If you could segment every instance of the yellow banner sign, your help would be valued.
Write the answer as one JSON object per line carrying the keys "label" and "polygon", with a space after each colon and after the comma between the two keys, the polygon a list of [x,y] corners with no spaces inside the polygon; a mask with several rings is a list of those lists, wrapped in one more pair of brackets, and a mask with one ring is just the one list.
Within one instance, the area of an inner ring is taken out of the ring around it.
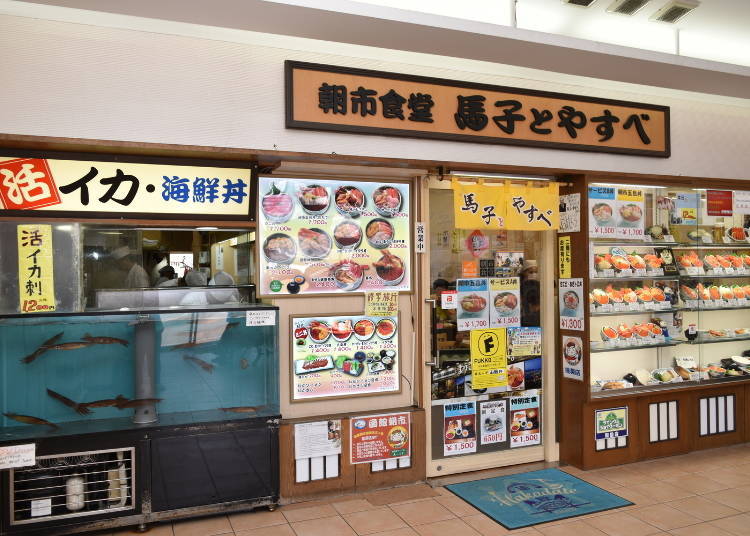
{"label": "yellow banner sign", "polygon": [[505,144],[605,152],[647,156],[670,157],[669,107],[532,90],[326,65],[286,61],[286,127],[296,128],[496,144]]}
{"label": "yellow banner sign", "polygon": [[498,185],[487,185],[480,182],[472,183],[462,183],[454,178],[452,182],[452,188],[454,192],[454,209],[455,227],[459,229],[501,229],[505,227],[506,204],[505,199],[506,186],[502,184]]}
{"label": "yellow banner sign", "polygon": [[389,317],[398,315],[398,291],[373,291],[365,293],[365,316]]}
{"label": "yellow banner sign", "polygon": [[508,207],[506,213],[506,229],[533,231],[555,230],[559,228],[559,183],[550,182],[541,187],[536,187],[531,185],[523,186],[511,186],[508,191]]}
{"label": "yellow banner sign", "polygon": [[30,224],[17,226],[19,304],[21,313],[42,312],[51,312],[56,310],[56,304],[54,288],[53,259],[52,225]]}
{"label": "yellow banner sign", "polygon": [[571,271],[572,267],[571,244],[571,236],[560,236],[558,239],[559,278],[564,279],[572,278]]}
{"label": "yellow banner sign", "polygon": [[472,390],[507,386],[507,350],[506,329],[502,328],[471,330],[470,335],[470,352],[472,371]]}
{"label": "yellow banner sign", "polygon": [[212,215],[222,219],[249,219],[251,203],[251,168],[196,167],[181,165],[26,158],[0,157],[0,215],[5,211],[42,211],[75,213],[76,217],[89,215],[95,217],[94,213],[119,214],[153,214],[168,217],[183,215],[199,218]]}

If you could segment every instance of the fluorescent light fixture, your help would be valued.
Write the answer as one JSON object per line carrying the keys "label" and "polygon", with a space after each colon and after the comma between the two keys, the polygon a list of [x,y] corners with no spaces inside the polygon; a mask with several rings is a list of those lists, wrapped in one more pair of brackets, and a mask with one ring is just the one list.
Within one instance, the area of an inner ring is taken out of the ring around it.
{"label": "fluorescent light fixture", "polygon": [[493,178],[514,180],[551,181],[555,180],[555,177],[535,176],[529,176],[513,174],[493,173],[489,173],[469,171],[450,170],[448,174],[460,177],[477,178]]}
{"label": "fluorescent light fixture", "polygon": [[598,183],[591,183],[590,186],[598,186],[621,187],[640,188],[644,189],[647,188],[662,189],[666,189],[668,186],[645,185],[641,184],[631,184],[609,183],[602,183],[596,182]]}
{"label": "fluorescent light fixture", "polygon": [[64,224],[66,225],[60,225],[56,226],[56,230],[59,231],[68,231],[72,230],[72,225]]}
{"label": "fluorescent light fixture", "polygon": [[205,231],[218,230],[218,227],[211,226],[208,226],[204,227],[197,227],[196,230],[199,231]]}

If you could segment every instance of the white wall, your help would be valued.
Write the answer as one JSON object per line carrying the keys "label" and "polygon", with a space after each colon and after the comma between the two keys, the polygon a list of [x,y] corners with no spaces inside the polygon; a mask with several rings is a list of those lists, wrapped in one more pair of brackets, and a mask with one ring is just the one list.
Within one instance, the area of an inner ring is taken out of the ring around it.
{"label": "white wall", "polygon": [[[300,39],[288,38],[290,48],[164,34],[5,15],[0,15],[0,129],[3,133],[267,149],[455,161],[713,177],[750,178],[750,101],[711,98],[621,84],[606,92],[598,82],[587,88],[585,78],[559,77],[540,72],[538,79],[518,78],[519,68],[380,50],[341,44],[348,57],[329,52],[337,47],[329,43],[298,51]],[[283,62],[286,58],[480,82],[663,104],[672,106],[672,158],[665,159],[395,138],[288,130],[284,129],[283,97]],[[275,37],[268,42],[283,43],[285,38]]]}

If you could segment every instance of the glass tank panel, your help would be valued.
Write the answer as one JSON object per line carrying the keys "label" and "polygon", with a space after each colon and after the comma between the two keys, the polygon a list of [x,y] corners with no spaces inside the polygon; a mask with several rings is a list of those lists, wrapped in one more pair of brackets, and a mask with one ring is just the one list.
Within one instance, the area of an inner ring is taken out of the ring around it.
{"label": "glass tank panel", "polygon": [[[128,429],[144,425],[176,425],[278,415],[277,310],[271,306],[239,309],[185,312],[160,312],[63,316],[32,316],[0,319],[0,437],[4,440]],[[275,320],[273,326],[246,326],[246,310],[265,310]]]}

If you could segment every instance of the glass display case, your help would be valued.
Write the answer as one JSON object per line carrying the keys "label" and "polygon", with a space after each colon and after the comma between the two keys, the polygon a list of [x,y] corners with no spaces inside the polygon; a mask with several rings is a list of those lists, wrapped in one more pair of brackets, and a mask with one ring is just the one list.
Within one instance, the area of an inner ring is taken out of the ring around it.
{"label": "glass display case", "polygon": [[592,397],[600,397],[619,393],[680,388],[701,384],[735,381],[750,377],[750,336],[750,245],[748,241],[748,216],[733,201],[734,191],[659,186],[593,183],[588,189],[589,249],[589,335]]}
{"label": "glass display case", "polygon": [[[2,417],[0,421],[0,437],[3,441],[126,429],[145,424],[176,425],[233,420],[239,418],[278,415],[277,310],[271,307],[237,306],[209,310],[193,309],[179,311],[143,310],[137,314],[113,312],[74,315],[5,317],[0,319],[0,381]],[[249,326],[246,318],[255,311],[267,314],[271,325]]]}

